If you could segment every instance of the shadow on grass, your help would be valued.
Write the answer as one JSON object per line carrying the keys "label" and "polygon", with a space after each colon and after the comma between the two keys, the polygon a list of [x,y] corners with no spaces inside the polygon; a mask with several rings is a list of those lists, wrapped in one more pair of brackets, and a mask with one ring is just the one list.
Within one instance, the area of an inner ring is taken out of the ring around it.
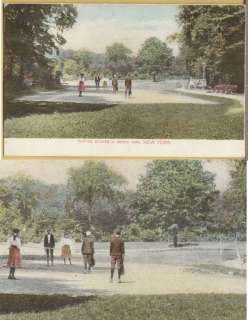
{"label": "shadow on grass", "polygon": [[16,118],[30,115],[35,114],[46,114],[61,113],[84,112],[93,112],[115,107],[117,104],[110,104],[104,103],[100,104],[98,103],[94,104],[90,103],[89,104],[85,103],[61,102],[32,101],[15,101],[9,102],[11,101],[5,101],[3,111],[4,119],[15,117]]}
{"label": "shadow on grass", "polygon": [[92,297],[72,297],[65,295],[42,295],[20,294],[0,294],[0,314],[14,313],[25,312],[35,312],[50,311],[59,309],[63,308],[67,306],[71,306],[87,302],[96,298]]}

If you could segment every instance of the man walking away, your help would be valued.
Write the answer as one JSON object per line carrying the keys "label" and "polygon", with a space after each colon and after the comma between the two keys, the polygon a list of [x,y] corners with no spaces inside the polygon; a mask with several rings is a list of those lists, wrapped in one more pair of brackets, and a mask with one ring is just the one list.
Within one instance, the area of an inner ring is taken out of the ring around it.
{"label": "man walking away", "polygon": [[96,87],[99,88],[100,88],[100,84],[101,78],[99,73],[96,77]]}
{"label": "man walking away", "polygon": [[124,242],[121,238],[121,233],[120,231],[116,231],[113,236],[110,243],[110,247],[111,265],[111,282],[113,282],[114,273],[115,269],[115,265],[117,264],[118,274],[118,282],[121,283],[121,275],[125,274],[124,273],[124,263],[123,265],[125,252]]}
{"label": "man walking away", "polygon": [[126,98],[131,96],[132,92],[132,80],[129,75],[125,78],[125,96]]}
{"label": "man walking away", "polygon": [[47,233],[44,238],[44,248],[46,252],[47,262],[47,266],[49,266],[49,263],[51,259],[51,264],[53,267],[54,263],[54,256],[55,240],[53,234],[52,235],[51,230],[47,230]]}
{"label": "man walking away", "polygon": [[88,231],[86,232],[86,236],[83,240],[82,249],[81,247],[81,252],[83,256],[84,264],[84,269],[85,273],[90,273],[92,265],[93,267],[94,265],[94,240],[92,236],[90,231]]}
{"label": "man walking away", "polygon": [[112,80],[112,85],[114,94],[116,94],[118,90],[118,80],[117,75],[114,75],[113,79]]}

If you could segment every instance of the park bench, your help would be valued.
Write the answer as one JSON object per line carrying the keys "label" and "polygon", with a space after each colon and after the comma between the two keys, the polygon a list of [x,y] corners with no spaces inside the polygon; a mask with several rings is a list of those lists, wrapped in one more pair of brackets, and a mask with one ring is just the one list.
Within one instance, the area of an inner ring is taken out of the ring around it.
{"label": "park bench", "polygon": [[219,84],[214,87],[215,92],[222,93],[230,94],[237,93],[238,91],[238,85],[226,84]]}

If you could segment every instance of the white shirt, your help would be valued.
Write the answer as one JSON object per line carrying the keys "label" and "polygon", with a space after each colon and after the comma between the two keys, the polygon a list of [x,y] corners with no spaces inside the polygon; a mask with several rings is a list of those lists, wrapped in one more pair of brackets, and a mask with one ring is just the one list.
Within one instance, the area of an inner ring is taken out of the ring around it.
{"label": "white shirt", "polygon": [[72,249],[72,248],[74,244],[74,240],[69,238],[62,238],[61,241],[61,246],[63,247],[65,245],[69,245],[71,249]]}
{"label": "white shirt", "polygon": [[48,244],[50,244],[51,234],[48,234]]}
{"label": "white shirt", "polygon": [[16,246],[19,250],[21,247],[21,241],[19,237],[16,237],[15,241],[13,236],[11,236],[8,240],[9,249],[11,246]]}

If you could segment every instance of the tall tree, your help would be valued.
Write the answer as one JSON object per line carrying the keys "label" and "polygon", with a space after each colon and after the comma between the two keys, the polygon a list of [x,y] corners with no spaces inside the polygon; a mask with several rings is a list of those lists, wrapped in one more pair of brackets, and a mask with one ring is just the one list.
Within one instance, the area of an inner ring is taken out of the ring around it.
{"label": "tall tree", "polygon": [[187,68],[191,76],[202,77],[205,72],[208,84],[215,84],[219,81],[228,82],[239,85],[239,89],[243,91],[244,85],[244,64],[245,18],[245,13],[244,6],[209,6],[180,6],[179,11],[178,20],[182,28],[180,40],[181,46],[181,52],[185,55]]}
{"label": "tall tree", "polygon": [[95,208],[97,201],[106,199],[111,200],[115,199],[116,194],[120,192],[123,187],[125,183],[125,179],[120,175],[111,170],[107,165],[103,162],[86,161],[82,167],[76,168],[71,168],[69,171],[68,188],[72,196],[72,200],[74,210],[78,209],[81,219],[84,213],[87,213],[86,222],[87,227],[91,227],[95,223],[94,220]]}
{"label": "tall tree", "polygon": [[33,211],[36,207],[37,206],[38,192],[36,189],[36,180],[35,180],[30,176],[29,176],[25,174],[19,173],[9,178],[8,182],[7,182],[12,192],[13,196],[13,202],[19,211],[23,220],[24,221],[25,221],[29,220],[32,216]]}
{"label": "tall tree", "polygon": [[240,231],[241,232],[245,232],[246,228],[246,161],[233,161],[233,169],[231,172],[231,181],[228,190],[224,192],[223,199],[223,210],[227,219],[226,224],[230,229],[236,232]]}
{"label": "tall tree", "polygon": [[132,65],[133,61],[132,56],[132,51],[124,45],[121,43],[117,43],[117,42],[112,45],[107,47],[106,49],[105,56],[105,64],[106,68],[110,70],[113,74],[120,74],[121,76],[125,76],[126,74],[132,70]]}
{"label": "tall tree", "polygon": [[77,14],[76,6],[70,5],[50,5],[46,4],[42,5],[32,4],[6,4],[4,7],[4,65],[5,68],[4,73],[5,78],[9,79],[13,78],[14,66],[16,66],[18,70],[18,75],[21,85],[23,82],[25,69],[29,69],[32,64],[36,63],[44,67],[42,68],[48,67],[48,54],[53,54],[54,51],[58,50],[60,46],[64,44],[65,40],[62,35],[64,30],[72,27],[76,20]]}
{"label": "tall tree", "polygon": [[158,75],[163,74],[169,71],[173,61],[173,57],[172,50],[168,47],[166,43],[162,41],[155,37],[151,37],[146,40],[143,44],[141,48],[138,53],[137,62],[141,71],[147,74],[152,77],[155,82]]}
{"label": "tall tree", "polygon": [[213,198],[213,193],[215,192],[214,175],[209,172],[204,170],[200,161],[167,161],[162,160],[158,161],[154,161],[148,164],[146,175],[141,177],[138,186],[135,199],[133,203],[134,213],[134,222],[138,223],[143,228],[152,230],[159,228],[165,231],[170,225],[175,223],[182,227],[203,224],[207,221],[208,215],[211,210]]}

